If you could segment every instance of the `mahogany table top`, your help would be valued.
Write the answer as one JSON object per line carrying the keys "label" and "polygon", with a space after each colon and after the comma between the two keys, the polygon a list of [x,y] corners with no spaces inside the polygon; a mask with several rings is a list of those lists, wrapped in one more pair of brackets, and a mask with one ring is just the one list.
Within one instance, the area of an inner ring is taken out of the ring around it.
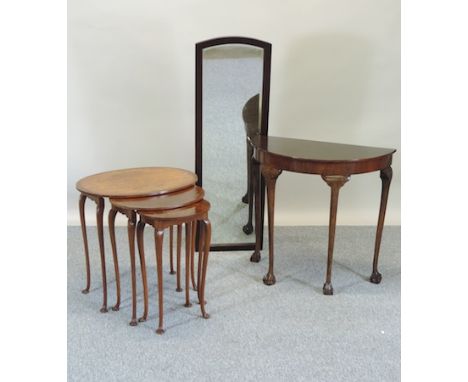
{"label": "mahogany table top", "polygon": [[255,157],[262,165],[288,171],[314,174],[329,175],[347,175],[377,171],[390,166],[395,149],[362,146],[325,142],[259,135],[250,140],[255,150]]}
{"label": "mahogany table top", "polygon": [[335,143],[307,140],[277,137],[271,136],[262,136],[258,135],[253,139],[255,146],[260,150],[264,150],[280,156],[310,161],[342,162],[343,161],[358,161],[376,158],[393,154],[396,150],[392,149]]}

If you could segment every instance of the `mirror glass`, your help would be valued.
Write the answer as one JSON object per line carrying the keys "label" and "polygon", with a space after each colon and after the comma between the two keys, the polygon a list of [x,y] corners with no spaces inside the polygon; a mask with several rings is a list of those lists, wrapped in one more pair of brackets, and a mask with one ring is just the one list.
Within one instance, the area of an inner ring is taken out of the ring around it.
{"label": "mirror glass", "polygon": [[202,149],[203,185],[207,200],[211,203],[210,218],[212,225],[212,244],[238,243],[255,243],[253,201],[249,193],[249,148],[247,137],[259,133],[260,123],[263,76],[263,48],[241,44],[227,44],[204,48],[202,54],[202,88],[203,94],[202,105],[202,136],[203,144]]}

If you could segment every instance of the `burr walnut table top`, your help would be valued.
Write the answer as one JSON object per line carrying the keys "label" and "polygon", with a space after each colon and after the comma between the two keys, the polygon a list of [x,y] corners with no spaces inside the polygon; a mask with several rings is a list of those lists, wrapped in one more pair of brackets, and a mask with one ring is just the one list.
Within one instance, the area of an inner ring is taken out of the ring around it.
{"label": "burr walnut table top", "polygon": [[143,211],[155,210],[160,211],[184,207],[198,202],[202,200],[204,196],[204,191],[201,187],[195,186],[194,187],[164,195],[135,198],[110,198],[111,204],[115,207],[125,209]]}
{"label": "burr walnut table top", "polygon": [[123,169],[95,174],[81,179],[77,182],[76,187],[80,192],[90,195],[105,197],[144,197],[161,195],[185,189],[194,185],[197,180],[197,175],[187,170],[165,167],[145,167],[139,168]]}

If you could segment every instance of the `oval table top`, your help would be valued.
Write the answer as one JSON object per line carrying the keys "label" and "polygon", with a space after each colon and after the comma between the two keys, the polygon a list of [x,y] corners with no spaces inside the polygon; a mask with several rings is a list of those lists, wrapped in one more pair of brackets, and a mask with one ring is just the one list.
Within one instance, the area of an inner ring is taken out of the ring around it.
{"label": "oval table top", "polygon": [[181,208],[162,211],[143,212],[139,214],[143,220],[143,221],[160,220],[160,221],[193,218],[207,214],[210,208],[210,204],[207,200],[202,200],[197,203],[187,206]]}
{"label": "oval table top", "polygon": [[204,196],[204,191],[201,187],[195,186],[194,187],[164,195],[135,198],[111,198],[110,201],[114,207],[132,210],[145,211],[160,211],[184,207],[198,202],[202,200]]}
{"label": "oval table top", "polygon": [[103,197],[143,197],[161,195],[181,190],[192,186],[197,182],[197,177],[195,173],[182,169],[166,167],[143,167],[117,170],[99,173],[83,178],[77,182],[76,187],[80,192],[91,195]]}

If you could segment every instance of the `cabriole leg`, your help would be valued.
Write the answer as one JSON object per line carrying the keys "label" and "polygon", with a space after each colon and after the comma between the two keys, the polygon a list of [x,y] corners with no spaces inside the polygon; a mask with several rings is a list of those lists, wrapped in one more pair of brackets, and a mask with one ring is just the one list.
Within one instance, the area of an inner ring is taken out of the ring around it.
{"label": "cabriole leg", "polygon": [[87,235],[85,216],[85,208],[86,195],[80,194],[79,204],[80,220],[81,227],[83,239],[86,267],[86,287],[82,291],[83,295],[89,293],[90,285],[90,266],[89,253]]}
{"label": "cabriole leg", "polygon": [[382,187],[380,207],[376,236],[374,255],[373,262],[373,267],[372,274],[369,280],[373,283],[378,284],[381,282],[382,276],[378,271],[378,263],[382,234],[384,223],[387,203],[390,185],[392,178],[392,169],[390,166],[380,171],[380,177],[382,181]]}
{"label": "cabriole leg", "polygon": [[204,245],[203,258],[202,271],[201,278],[199,286],[200,293],[199,294],[199,301],[202,315],[205,319],[209,319],[209,314],[205,310],[205,290],[207,267],[209,254],[211,241],[211,225],[210,220],[206,219],[202,222],[204,226],[203,230],[204,232]]}
{"label": "cabriole leg", "polygon": [[252,217],[253,219],[253,204],[254,200],[253,185],[252,162],[253,150],[250,144],[247,144],[247,160],[248,166],[247,164],[248,170],[248,190],[247,194],[248,198],[248,220],[247,224],[243,226],[243,232],[248,235],[253,232]]}
{"label": "cabriole leg", "polygon": [[250,178],[249,174],[250,168],[249,158],[250,160],[251,155],[249,155],[249,149],[250,145],[248,141],[248,139],[246,136],[246,155],[247,161],[246,159],[247,169],[247,189],[246,193],[242,198],[242,202],[246,204],[248,203],[249,191],[250,191],[249,186]]}
{"label": "cabriole leg", "polygon": [[267,190],[268,208],[268,219],[269,241],[269,262],[268,273],[264,276],[263,280],[264,284],[269,285],[273,285],[276,281],[274,273],[274,214],[275,192],[276,181],[278,177],[282,171],[271,167],[262,167],[262,173],[265,178]]}
{"label": "cabriole leg", "polygon": [[173,262],[173,227],[172,224],[169,228],[169,234],[170,232],[169,239],[169,243],[170,261],[170,274],[174,274],[176,273],[174,269]]}
{"label": "cabriole leg", "polygon": [[197,284],[195,281],[195,267],[194,263],[195,259],[195,240],[197,233],[197,221],[193,221],[192,224],[192,230],[191,251],[190,265],[191,269],[191,277],[193,290],[197,291]]}
{"label": "cabriole leg", "polygon": [[135,249],[135,235],[136,213],[133,211],[128,211],[128,235],[130,255],[131,267],[131,275],[132,297],[132,317],[130,323],[131,326],[136,326],[138,322],[136,316],[137,294],[136,287],[136,272]]}
{"label": "cabriole leg", "polygon": [[155,231],[155,240],[156,258],[157,268],[158,290],[158,295],[159,317],[159,323],[158,327],[156,331],[157,334],[164,334],[163,321],[163,273],[162,269],[163,241],[164,230],[157,228]]}
{"label": "cabriole leg", "polygon": [[177,266],[176,285],[176,291],[178,292],[182,292],[180,276],[181,274],[181,252],[182,232],[182,226],[180,223],[177,227],[177,260],[176,268]]}
{"label": "cabriole leg", "polygon": [[186,253],[185,266],[186,280],[185,290],[186,298],[185,307],[191,307],[189,291],[190,291],[190,284],[191,254],[192,232],[192,223],[190,222],[185,223],[186,233],[186,238],[185,242],[186,246]]}
{"label": "cabriole leg", "polygon": [[334,241],[335,237],[336,221],[338,201],[339,191],[342,186],[350,179],[346,176],[337,175],[333,175],[327,176],[323,175],[322,177],[325,181],[331,188],[331,201],[330,208],[329,229],[328,252],[327,262],[326,281],[323,287],[323,295],[333,295],[333,289],[331,279],[333,260]]}
{"label": "cabriole leg", "polygon": [[143,292],[144,308],[143,316],[138,319],[139,322],[143,322],[146,321],[148,313],[148,294],[147,277],[145,260],[144,245],[144,233],[145,223],[140,220],[137,225],[137,239],[139,254],[141,270],[143,288]]}
{"label": "cabriole leg", "polygon": [[121,298],[120,281],[119,267],[117,254],[115,234],[115,218],[118,211],[114,208],[112,208],[109,213],[108,220],[109,226],[109,230],[111,242],[112,252],[114,264],[115,277],[116,283],[116,289],[117,299],[116,304],[112,308],[113,311],[117,311],[119,310]]}
{"label": "cabriole leg", "polygon": [[249,261],[257,263],[261,260],[260,245],[260,241],[261,231],[263,228],[261,221],[261,201],[260,184],[261,178],[260,171],[260,167],[258,162],[252,159],[253,190],[255,206],[255,251],[251,256]]}
{"label": "cabriole leg", "polygon": [[105,254],[104,243],[103,224],[104,202],[104,198],[100,197],[96,199],[97,207],[96,211],[97,223],[97,228],[99,244],[100,251],[101,265],[102,276],[103,294],[103,304],[100,310],[102,314],[103,313],[108,312],[107,305],[107,288],[106,271]]}
{"label": "cabriole leg", "polygon": [[202,268],[203,264],[202,263],[204,250],[205,234],[205,226],[203,222],[204,221],[200,221],[199,243],[198,254],[198,264],[197,279],[197,283],[198,287],[197,291],[199,302],[201,301],[200,298],[201,278],[202,272]]}

